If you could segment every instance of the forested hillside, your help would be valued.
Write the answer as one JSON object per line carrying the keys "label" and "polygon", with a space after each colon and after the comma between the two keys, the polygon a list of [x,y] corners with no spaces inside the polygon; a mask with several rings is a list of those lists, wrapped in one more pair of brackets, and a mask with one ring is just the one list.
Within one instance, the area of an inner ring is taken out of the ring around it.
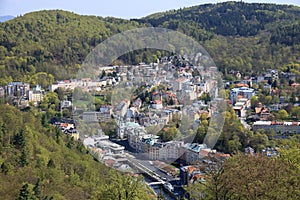
{"label": "forested hillside", "polygon": [[0,107],[0,178],[0,199],[79,199],[77,200],[87,199],[125,199],[129,196],[133,199],[149,199],[145,187],[139,179],[124,175],[97,162],[88,154],[86,149],[81,142],[75,141],[71,137],[67,137],[61,130],[47,124],[42,125],[41,121],[43,114],[35,108],[22,112],[13,107],[1,104]]}
{"label": "forested hillside", "polygon": [[[29,81],[30,77],[38,72],[44,72],[53,75],[55,79],[62,79],[74,77],[86,55],[98,44],[107,38],[122,31],[145,26],[163,27],[179,31],[193,37],[205,47],[213,58],[219,68],[225,73],[230,69],[236,69],[242,71],[255,71],[270,68],[278,68],[300,59],[300,46],[299,42],[300,34],[300,8],[295,6],[268,4],[251,4],[240,2],[228,2],[216,4],[209,4],[158,13],[139,19],[126,20],[113,18],[105,18],[93,16],[83,16],[61,10],[43,11],[30,13],[0,24],[0,70],[1,86],[10,80],[21,81]],[[121,57],[126,64],[150,61],[158,51],[149,51],[145,54],[136,53]]]}
{"label": "forested hillside", "polygon": [[[137,21],[145,23],[149,23],[154,26],[161,26],[159,25],[167,26],[171,29],[179,28],[182,22],[195,24],[199,28],[219,35],[228,36],[254,36],[260,33],[261,31],[266,30],[277,29],[275,27],[290,24],[297,23],[300,18],[300,9],[294,6],[269,4],[250,4],[242,2],[227,2],[225,3],[201,5],[183,9],[175,10],[154,14]],[[277,26],[271,26],[272,24]]]}
{"label": "forested hillside", "polygon": [[154,14],[136,21],[154,26],[164,27],[180,31],[200,41],[208,51],[213,58],[219,68],[224,72],[228,69],[234,69],[242,71],[260,70],[270,68],[278,68],[290,62],[293,62],[299,59],[300,45],[300,8],[295,6],[268,4],[257,4],[259,3],[250,4],[242,2],[224,2],[226,3],[199,5],[198,6]]}
{"label": "forested hillside", "polygon": [[1,73],[0,78],[4,78],[10,76],[15,80],[21,80],[38,72],[46,72],[53,75],[57,79],[69,78],[75,74],[87,54],[98,44],[112,35],[122,31],[138,27],[138,23],[120,19],[110,18],[105,18],[93,16],[82,16],[69,12],[58,10],[53,11],[42,11],[30,13],[10,21],[0,24],[0,69]]}

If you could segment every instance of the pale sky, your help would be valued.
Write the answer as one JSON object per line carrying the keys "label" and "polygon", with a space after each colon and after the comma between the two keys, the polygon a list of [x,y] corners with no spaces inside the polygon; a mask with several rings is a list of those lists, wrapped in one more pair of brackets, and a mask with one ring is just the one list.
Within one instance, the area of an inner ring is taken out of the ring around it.
{"label": "pale sky", "polygon": [[[7,15],[11,15],[15,16],[22,15],[29,12],[47,9],[60,9],[64,10],[71,11],[78,14],[91,15],[104,16],[102,17],[110,16],[124,18],[126,19],[143,17],[153,13],[158,12],[174,9],[209,3],[213,3],[224,2],[221,0],[0,0],[0,16]],[[274,3],[281,4],[290,4],[300,6],[300,0],[246,0],[244,2]]]}

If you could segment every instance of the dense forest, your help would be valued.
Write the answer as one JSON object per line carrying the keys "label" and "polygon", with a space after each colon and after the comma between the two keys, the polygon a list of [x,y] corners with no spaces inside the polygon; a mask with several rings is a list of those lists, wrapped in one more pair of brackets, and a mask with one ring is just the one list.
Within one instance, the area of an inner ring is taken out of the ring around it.
{"label": "dense forest", "polygon": [[[216,165],[208,164],[202,166],[201,170],[206,169],[206,182],[204,183],[200,181],[190,185],[186,188],[190,193],[190,199],[195,200],[207,200],[230,199],[234,200],[237,199],[245,200],[254,199],[266,200],[273,199],[287,199],[291,200],[295,199],[299,199],[300,193],[299,186],[300,182],[299,173],[299,152],[299,147],[294,146],[288,150],[281,150],[281,156],[274,159],[259,155],[254,156],[237,154],[232,157],[224,163],[220,163]],[[292,146],[296,141],[293,140],[283,144]],[[215,161],[212,157],[210,161]]]}
{"label": "dense forest", "polygon": [[[210,54],[219,68],[224,73],[231,69],[248,72],[270,68],[280,68],[299,59],[300,46],[299,42],[300,34],[300,8],[295,6],[268,4],[249,4],[241,2],[227,2],[218,4],[208,4],[153,14],[141,19],[124,20],[110,17],[106,18],[91,16],[83,16],[61,10],[41,11],[30,13],[0,24],[0,76],[2,85],[12,80],[19,81],[30,81],[31,76],[40,72],[44,72],[52,76],[56,79],[64,79],[74,77],[86,55],[99,43],[117,33],[139,27],[163,27],[178,31],[192,37],[203,45]],[[159,51],[142,51],[128,54],[121,57],[121,62],[130,63],[149,62],[162,55]]]}
{"label": "dense forest", "polygon": [[98,44],[112,35],[125,30],[139,27],[138,23],[120,19],[110,18],[105,18],[93,16],[82,16],[69,12],[58,10],[53,11],[42,11],[30,13],[23,16],[18,17],[11,21],[0,24],[0,58],[1,78],[9,78],[10,75],[14,80],[30,79],[31,76],[39,72],[45,72],[52,75],[57,79],[71,78],[69,74],[74,75],[87,54]]}
{"label": "dense forest", "polygon": [[1,199],[88,199],[148,199],[149,196],[146,192],[145,186],[140,178],[123,175],[95,161],[80,141],[74,141],[72,137],[67,137],[60,129],[56,129],[54,126],[43,123],[43,114],[34,108],[22,112],[16,109],[15,107],[1,104],[0,109],[0,184],[1,182],[0,193]]}
{"label": "dense forest", "polygon": [[200,41],[213,58],[219,68],[225,73],[228,69],[232,69],[251,72],[257,70],[263,70],[269,68],[277,68],[299,59],[300,43],[300,31],[299,27],[300,17],[300,9],[295,6],[268,4],[250,4],[242,2],[224,2],[226,3],[200,5],[198,6],[154,14],[138,20],[138,22],[145,23],[149,25],[168,28],[182,32]]}

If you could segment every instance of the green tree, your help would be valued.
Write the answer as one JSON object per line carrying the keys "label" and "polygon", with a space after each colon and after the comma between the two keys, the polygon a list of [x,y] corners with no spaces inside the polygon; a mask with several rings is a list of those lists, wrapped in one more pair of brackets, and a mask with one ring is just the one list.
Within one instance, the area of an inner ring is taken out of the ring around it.
{"label": "green tree", "polygon": [[1,165],[1,172],[5,174],[6,176],[8,174],[9,170],[9,168],[5,162],[4,161]]}
{"label": "green tree", "polygon": [[297,118],[298,121],[300,118],[300,107],[298,106],[296,106],[292,108],[291,115]]}
{"label": "green tree", "polygon": [[56,166],[52,158],[48,161],[47,167],[50,168],[55,168]]}
{"label": "green tree", "polygon": [[174,139],[178,133],[178,131],[176,127],[174,126],[171,127],[166,131],[163,133],[163,138],[162,136],[163,141],[170,141]]}
{"label": "green tree", "polygon": [[250,142],[249,140],[249,145],[254,148],[257,152],[259,152],[267,146],[269,142],[267,135],[266,135],[263,133],[257,132],[255,133],[249,138]]}
{"label": "green tree", "polygon": [[120,174],[115,173],[111,174],[111,180],[112,180],[111,184],[106,185],[106,186],[103,191],[98,192],[100,191],[94,193],[92,199],[97,199],[101,198],[106,199],[129,200],[146,199],[144,200],[150,199],[148,195],[145,192],[144,187],[142,183],[143,178],[140,175],[139,177],[121,176]]}
{"label": "green tree", "polygon": [[24,183],[22,187],[19,194],[18,200],[30,200],[31,196],[30,198],[30,190],[29,185],[28,183]]}
{"label": "green tree", "polygon": [[236,152],[240,150],[241,150],[242,145],[240,141],[240,138],[236,135],[234,135],[232,140],[229,140],[228,143],[228,147],[230,152]]}
{"label": "green tree", "polygon": [[253,96],[253,98],[252,96],[250,100],[251,104],[251,108],[254,109],[256,106],[257,108],[257,106],[259,102],[258,98],[256,97],[258,96]]}
{"label": "green tree", "polygon": [[265,104],[267,105],[271,105],[270,104],[272,101],[272,96],[268,95],[269,96],[266,96],[265,100]]}
{"label": "green tree", "polygon": [[[294,197],[299,195],[299,189],[296,189],[299,183],[299,179],[295,179],[294,176],[297,172],[288,164],[280,159],[271,159],[265,156],[260,155],[254,156],[247,156],[239,154],[228,160],[223,167],[224,167],[224,172],[222,175],[222,183],[225,184],[225,188],[231,196],[232,199],[293,199]],[[267,182],[264,180],[268,180]]]}
{"label": "green tree", "polygon": [[53,92],[57,93],[58,98],[61,102],[62,101],[66,99],[66,94],[67,94],[65,89],[60,87],[59,87]]}
{"label": "green tree", "polygon": [[282,109],[283,110],[279,110],[276,116],[277,119],[282,120],[286,120],[289,116],[288,112],[286,110]]}
{"label": "green tree", "polygon": [[40,178],[38,178],[36,183],[33,188],[33,193],[36,198],[39,199],[42,197],[42,190],[41,192],[42,188],[42,183]]}
{"label": "green tree", "polygon": [[28,154],[26,150],[24,148],[21,152],[20,161],[22,167],[27,166],[29,163]]}
{"label": "green tree", "polygon": [[200,124],[199,128],[197,130],[196,135],[194,139],[194,142],[203,143],[207,130],[207,126],[206,128],[203,124]]}

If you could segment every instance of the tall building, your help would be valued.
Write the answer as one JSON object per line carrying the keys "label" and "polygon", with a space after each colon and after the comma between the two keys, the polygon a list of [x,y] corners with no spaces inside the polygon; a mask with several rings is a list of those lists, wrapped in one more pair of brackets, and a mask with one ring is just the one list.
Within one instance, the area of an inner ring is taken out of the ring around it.
{"label": "tall building", "polygon": [[30,89],[30,87],[29,83],[15,82],[11,82],[6,86],[5,87],[5,96],[22,96],[26,95],[27,91],[31,90]]}

